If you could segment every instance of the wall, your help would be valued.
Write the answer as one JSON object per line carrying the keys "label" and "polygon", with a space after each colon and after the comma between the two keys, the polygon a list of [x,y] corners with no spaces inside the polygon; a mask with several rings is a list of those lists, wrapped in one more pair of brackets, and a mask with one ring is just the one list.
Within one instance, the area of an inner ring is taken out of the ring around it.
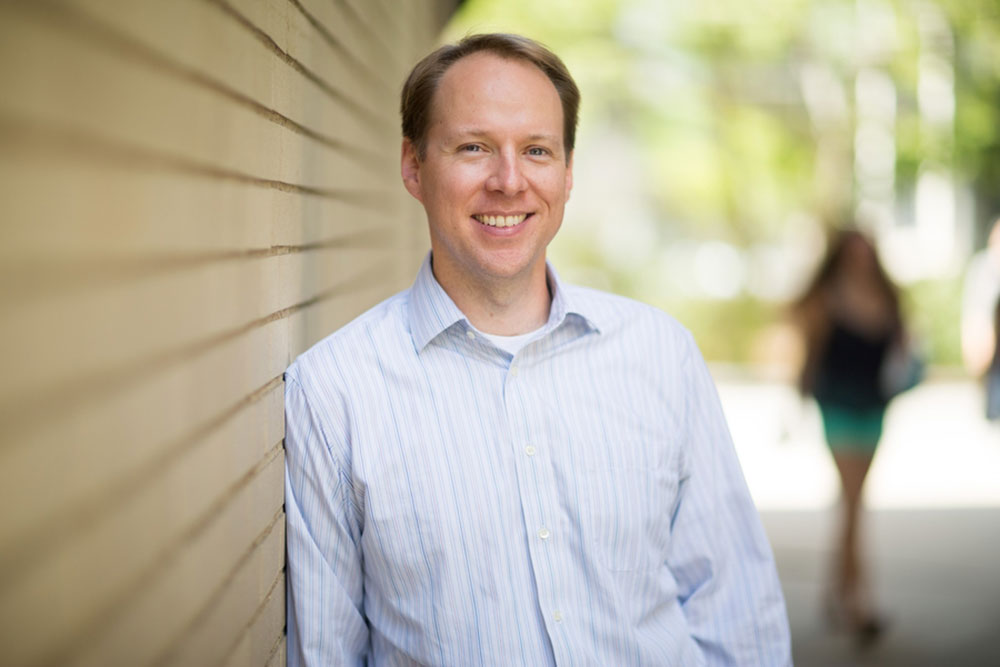
{"label": "wall", "polygon": [[299,352],[367,307],[410,283],[427,244],[422,215],[398,182],[398,88],[411,63],[430,48],[453,3],[443,0],[87,0],[59,2],[2,0],[0,4],[0,402],[0,650],[6,665],[275,665],[284,663],[283,369]]}

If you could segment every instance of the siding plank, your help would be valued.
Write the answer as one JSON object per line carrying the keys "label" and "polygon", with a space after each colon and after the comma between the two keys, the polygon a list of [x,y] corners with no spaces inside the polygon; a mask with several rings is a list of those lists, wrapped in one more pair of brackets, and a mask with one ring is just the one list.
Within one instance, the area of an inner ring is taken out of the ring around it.
{"label": "siding plank", "polygon": [[[128,492],[89,522],[69,532],[65,538],[57,535],[58,547],[32,562],[18,564],[17,572],[4,572],[0,618],[4,631],[15,630],[19,641],[13,652],[6,652],[17,665],[20,650],[26,655],[79,652],[85,639],[102,628],[117,627],[129,613],[130,602],[160,579],[167,568],[187,551],[187,542],[200,536],[217,512],[216,506],[230,494],[229,487],[237,483],[275,444],[264,439],[281,433],[281,383],[266,399],[239,413],[201,442],[185,449],[177,459],[167,462],[161,474],[146,478],[143,487]],[[253,522],[254,514],[229,515],[218,531],[240,531]],[[275,497],[270,517],[281,504],[282,485],[275,481],[268,485]],[[173,608],[163,606],[164,622],[181,622]],[[136,661],[112,661],[104,664],[142,664]],[[190,585],[188,594],[199,590]]]}
{"label": "siding plank", "polygon": [[[284,516],[281,510],[284,470],[283,457],[278,456],[244,491],[219,513],[209,530],[181,550],[175,561],[158,574],[157,579],[143,588],[139,597],[121,611],[114,623],[92,628],[96,632],[83,637],[80,647],[67,647],[71,665],[101,667],[108,664],[150,664],[158,659],[170,641],[222,580],[235,570],[237,574],[252,564],[253,555],[269,556],[279,552],[273,546],[284,543]],[[210,664],[207,660],[199,659],[195,664]],[[256,587],[256,581],[252,578],[246,582]]]}
{"label": "siding plank", "polygon": [[[107,48],[110,34],[122,36],[136,56],[141,49],[166,68],[199,75],[215,86],[230,88],[245,96],[319,131],[334,133],[340,122],[336,117],[330,118],[327,107],[332,101],[339,107],[367,109],[387,116],[378,122],[393,125],[393,115],[378,105],[385,100],[371,90],[371,73],[358,67],[356,59],[333,54],[323,60],[324,74],[306,66],[307,73],[319,76],[319,84],[334,89],[332,97],[281,57],[270,46],[282,46],[274,39],[284,31],[279,27],[272,33],[250,20],[232,4],[210,0],[176,0],[166,3],[149,0],[106,0],[98,4],[85,0],[69,0],[78,15],[96,30],[108,31],[102,40]],[[271,15],[290,12],[286,0],[255,4]],[[358,111],[353,111],[360,121],[370,123],[373,119]],[[307,47],[295,45],[300,53]]]}
{"label": "siding plank", "polygon": [[[135,160],[181,170],[232,179],[259,179],[278,187],[283,184],[338,196],[362,196],[377,201],[388,192],[372,175],[349,160],[337,159],[332,148],[266,119],[249,106],[237,104],[207,88],[150,68],[143,61],[126,59],[104,47],[101,41],[80,37],[77,29],[55,30],[15,13],[10,21],[0,21],[0,57],[26,63],[21,78],[0,100],[0,113],[58,132],[72,142],[77,135],[120,152],[132,151]],[[327,102],[315,106],[335,124],[326,135],[349,144],[360,140],[364,146],[392,133],[392,126],[376,131]],[[276,82],[298,76],[259,47],[246,58],[261,76]],[[58,58],[59,67],[43,67],[53,57]],[[296,90],[307,90],[307,82],[297,82]]]}
{"label": "siding plank", "polygon": [[[249,392],[276,379],[302,344],[292,337],[301,337],[311,308],[253,329],[222,344],[132,378],[122,387],[94,388],[58,410],[50,410],[47,418],[25,424],[17,438],[8,437],[12,426],[5,424],[5,437],[0,452],[0,497],[10,509],[0,527],[0,594],[6,580],[19,574],[12,564],[29,557],[31,545],[46,544],[52,526],[62,527],[55,533],[61,535],[98,515],[109,502],[100,499],[117,496],[119,487],[134,488],[152,466],[154,470],[175,456],[175,449],[194,446],[200,434],[241,403]],[[328,307],[343,321],[371,302],[373,292],[386,289],[378,284],[370,289],[360,289],[328,299]],[[45,494],[32,493],[40,484],[49,488]],[[17,502],[23,497],[36,497],[31,504]],[[280,438],[280,430],[271,440]]]}
{"label": "siding plank", "polygon": [[231,652],[222,664],[234,666],[252,664],[256,665],[271,664],[275,661],[274,653],[279,649],[284,653],[284,636],[286,584],[284,574],[280,572],[278,577],[272,582],[273,587],[255,612],[252,625],[248,626]]}
{"label": "siding plank", "polygon": [[268,4],[247,0],[211,0],[247,19],[257,29],[268,35],[281,50],[325,82],[336,82],[348,89],[366,93],[364,99],[379,121],[389,127],[397,125],[396,107],[391,104],[398,94],[395,85],[383,80],[381,72],[367,64],[367,59],[357,57],[342,44],[342,40],[333,39],[332,33],[298,0],[290,0],[277,4]]}
{"label": "siding plank", "polygon": [[[287,635],[282,635],[276,645],[267,661],[266,667],[285,667],[287,663]],[[235,667],[248,664],[244,662],[230,662],[227,667]]]}
{"label": "siding plank", "polygon": [[[10,373],[0,376],[0,421],[11,431],[37,416],[28,406],[37,404],[45,415],[56,404],[84,391],[92,394],[102,386],[123,383],[153,367],[161,366],[221,343],[312,301],[377,280],[391,256],[385,248],[334,248],[210,264],[185,271],[158,273],[77,293],[70,292],[47,299],[23,302],[10,308],[10,316],[0,321],[0,339],[10,352],[0,353]],[[325,272],[324,263],[335,267],[329,281],[318,281],[303,290],[300,276]],[[66,345],[67,325],[72,326],[72,345]],[[24,354],[35,346],[44,353]]]}
{"label": "siding plank", "polygon": [[[341,18],[344,39],[348,41],[353,51],[357,53],[382,71],[391,72],[396,70],[398,66],[394,62],[389,53],[389,46],[382,35],[371,29],[366,20],[364,9],[360,10],[352,3],[347,0],[333,0],[332,4],[334,9]],[[303,0],[303,4],[310,7],[315,7],[325,0]]]}
{"label": "siding plank", "polygon": [[[367,230],[377,236],[404,227],[395,220],[416,219],[420,213],[399,184],[398,208],[388,217],[384,211],[354,202],[300,194],[252,185],[139,167],[130,162],[91,152],[74,152],[67,147],[23,138],[15,147],[8,141],[0,160],[0,198],[4,203],[5,219],[0,228],[0,271],[37,267],[46,256],[63,272],[77,258],[121,259],[157,255],[189,255],[233,252],[271,247],[304,245],[359,235],[358,245],[372,245],[360,235]],[[0,295],[13,292],[13,284],[0,285]],[[37,273],[52,273],[45,265]]]}

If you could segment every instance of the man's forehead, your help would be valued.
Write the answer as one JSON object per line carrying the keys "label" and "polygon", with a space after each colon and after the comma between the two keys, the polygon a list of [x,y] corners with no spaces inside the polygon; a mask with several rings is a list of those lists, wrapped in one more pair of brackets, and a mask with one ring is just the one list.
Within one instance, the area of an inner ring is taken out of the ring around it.
{"label": "man's forehead", "polygon": [[436,93],[459,86],[460,90],[452,90],[453,93],[460,93],[471,83],[484,83],[488,85],[500,79],[508,80],[513,77],[517,79],[521,87],[526,88],[538,86],[551,91],[558,98],[558,91],[549,77],[538,65],[527,59],[496,54],[488,51],[482,51],[467,55],[453,63],[443,74],[436,88]]}
{"label": "man's forehead", "polygon": [[[522,105],[513,111],[539,109],[539,102],[547,100],[554,115],[553,121],[560,127],[553,133],[562,135],[563,110],[558,91],[545,72],[532,62],[521,58],[511,58],[484,51],[470,54],[453,63],[443,75],[431,99],[431,115],[433,124],[458,121],[459,126],[450,130],[469,134],[488,131],[490,126],[486,119],[501,106],[508,104],[515,98],[520,98]],[[480,118],[465,122],[454,116],[461,112],[469,112]],[[541,139],[548,133],[532,127],[533,132]],[[507,121],[507,117],[494,115],[493,121]]]}

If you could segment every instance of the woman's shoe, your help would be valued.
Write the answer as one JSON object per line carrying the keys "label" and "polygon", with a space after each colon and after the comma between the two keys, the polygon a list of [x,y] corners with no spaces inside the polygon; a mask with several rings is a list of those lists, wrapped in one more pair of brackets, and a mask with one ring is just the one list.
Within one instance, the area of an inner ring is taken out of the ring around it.
{"label": "woman's shoe", "polygon": [[861,604],[859,595],[845,594],[839,595],[830,590],[824,597],[824,611],[828,625],[834,630],[847,632],[853,635],[857,644],[861,648],[868,648],[875,644],[884,633],[889,624],[884,617],[867,609],[867,605]]}
{"label": "woman's shoe", "polygon": [[865,649],[871,647],[881,638],[888,626],[888,624],[885,618],[876,614],[869,613],[866,617],[856,619],[852,630],[857,644],[860,648]]}

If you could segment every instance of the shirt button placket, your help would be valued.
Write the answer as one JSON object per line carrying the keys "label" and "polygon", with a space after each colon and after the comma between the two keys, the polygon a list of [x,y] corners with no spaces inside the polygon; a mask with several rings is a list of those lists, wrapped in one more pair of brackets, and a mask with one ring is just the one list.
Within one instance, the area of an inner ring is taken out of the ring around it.
{"label": "shirt button placket", "polygon": [[[531,435],[532,430],[525,415],[510,415],[511,423],[523,423],[527,427],[520,435],[529,441],[522,440],[523,462],[519,467],[521,474],[527,475],[523,489],[538,490],[543,492],[551,486],[547,459],[539,459],[540,447]],[[539,507],[541,513],[529,512],[535,516],[524,516],[528,522],[536,521],[534,531],[537,539],[531,549],[532,556],[537,577],[539,569],[544,569],[556,563],[549,563],[549,557],[558,558],[559,545],[554,542],[554,533],[545,523],[545,510]],[[559,597],[557,591],[551,590],[545,583],[549,577],[543,577],[537,580],[542,605],[550,610],[548,617],[550,623],[561,625],[563,621],[563,613],[551,604]],[[512,381],[519,376],[519,365],[512,360],[508,369],[507,382]],[[527,508],[538,506],[533,497],[526,504]],[[519,380],[512,386],[523,388]]]}

